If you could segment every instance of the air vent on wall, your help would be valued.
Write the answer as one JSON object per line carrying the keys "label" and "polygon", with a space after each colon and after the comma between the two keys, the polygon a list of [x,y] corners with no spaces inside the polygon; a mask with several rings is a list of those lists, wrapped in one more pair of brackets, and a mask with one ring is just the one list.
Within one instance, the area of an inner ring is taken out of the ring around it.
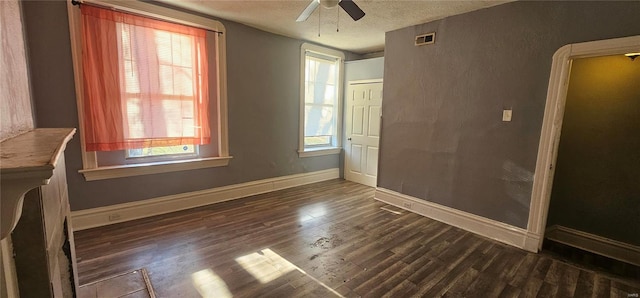
{"label": "air vent on wall", "polygon": [[430,33],[419,35],[415,37],[415,45],[418,46],[424,45],[431,44],[435,43],[435,32],[431,32],[433,33]]}

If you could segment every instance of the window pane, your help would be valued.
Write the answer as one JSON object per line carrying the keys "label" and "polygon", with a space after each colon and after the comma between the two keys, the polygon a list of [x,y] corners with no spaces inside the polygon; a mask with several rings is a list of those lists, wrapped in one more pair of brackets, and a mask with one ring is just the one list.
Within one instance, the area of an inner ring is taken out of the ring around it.
{"label": "window pane", "polygon": [[128,25],[122,24],[118,24],[120,31],[121,37],[122,53],[122,57],[127,60],[131,60],[132,59],[131,50],[131,45],[130,26]]}
{"label": "window pane", "polygon": [[[192,137],[196,135],[194,124],[194,115],[193,102],[177,99],[163,99],[159,112],[163,114],[164,120],[162,125],[155,125],[153,128],[159,130],[154,132],[154,135],[165,135],[169,137]],[[189,126],[185,126],[186,123]]]}
{"label": "window pane", "polygon": [[337,102],[336,93],[336,87],[333,85],[325,85],[324,96],[322,104],[332,104],[332,105]]}
{"label": "window pane", "polygon": [[154,34],[155,36],[155,40],[158,56],[160,63],[166,65],[171,65],[172,61],[171,34],[171,33],[165,31],[155,30]]}
{"label": "window pane", "polygon": [[305,75],[306,81],[315,81],[316,64],[315,61],[312,60],[307,58],[306,61],[306,77]]}
{"label": "window pane", "polygon": [[323,136],[305,137],[304,140],[304,144],[306,147],[321,146],[330,146],[331,144],[331,140],[332,136],[328,135],[330,136]]}
{"label": "window pane", "polygon": [[128,98],[126,100],[128,133],[130,138],[144,138],[144,125],[142,121],[141,112],[142,110],[140,105],[141,101],[137,98]]}
{"label": "window pane", "polygon": [[320,106],[314,105],[305,105],[305,137],[310,136],[333,135],[335,134],[334,123],[334,118],[333,107]]}
{"label": "window pane", "polygon": [[169,95],[174,94],[173,74],[173,70],[171,66],[163,65],[159,65],[159,74],[161,94]]}
{"label": "window pane", "polygon": [[193,63],[192,60],[192,51],[193,41],[191,37],[185,35],[179,34],[172,34],[171,42],[172,44],[172,53],[173,59],[172,64],[180,66],[186,66],[191,67]]}
{"label": "window pane", "polygon": [[335,84],[336,80],[336,70],[335,63],[324,63],[322,64],[326,67],[328,67],[328,73],[327,84]]}
{"label": "window pane", "polygon": [[182,67],[173,67],[174,89],[174,94],[177,95],[193,96],[193,73],[192,68]]}
{"label": "window pane", "polygon": [[334,105],[337,103],[336,82],[337,75],[336,74],[336,66],[334,62],[329,63],[326,61],[318,60],[308,57],[307,62],[308,67],[305,71],[309,74],[307,74],[305,94],[305,102],[308,103],[327,104]]}
{"label": "window pane", "polygon": [[305,95],[305,103],[314,103],[314,97],[315,87],[315,83],[311,82],[307,82],[306,84]]}
{"label": "window pane", "polygon": [[135,62],[124,60],[124,74],[125,88],[125,92],[130,93],[139,93],[140,89],[137,70],[137,66]]}
{"label": "window pane", "polygon": [[127,157],[130,158],[148,157],[159,156],[177,155],[194,154],[196,153],[196,146],[192,145],[176,145],[178,146],[154,147],[135,149],[131,149],[127,150]]}

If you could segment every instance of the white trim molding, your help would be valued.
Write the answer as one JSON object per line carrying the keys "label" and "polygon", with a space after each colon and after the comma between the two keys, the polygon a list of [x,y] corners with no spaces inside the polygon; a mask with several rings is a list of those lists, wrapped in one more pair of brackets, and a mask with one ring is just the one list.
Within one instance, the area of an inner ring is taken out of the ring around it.
{"label": "white trim molding", "polygon": [[343,148],[339,147],[322,147],[320,148],[316,148],[310,149],[308,148],[303,151],[298,151],[299,157],[311,157],[328,155],[332,155],[339,154]]}
{"label": "white trim molding", "polygon": [[15,265],[13,245],[11,241],[11,237],[7,237],[0,240],[0,250],[1,268],[4,279],[0,279],[0,286],[5,287],[7,296],[9,298],[19,298],[19,288],[17,279],[17,275]]}
{"label": "white trim molding", "polygon": [[212,204],[246,197],[313,183],[339,178],[339,168],[334,168],[325,170],[266,179],[197,191],[166,196],[139,201],[71,212],[73,230],[76,231],[128,221]]}
{"label": "white trim molding", "polygon": [[79,170],[78,172],[83,174],[86,181],[90,181],[125,177],[145,175],[172,172],[214,167],[227,166],[232,156],[227,157],[215,157],[170,161],[158,162],[126,165],[114,166],[107,166],[90,169]]}
{"label": "white trim molding", "polygon": [[540,236],[545,234],[545,230],[557,155],[561,129],[563,120],[566,98],[572,59],[622,54],[640,51],[640,35],[621,38],[572,44],[561,47],[554,53],[551,71],[539,146],[533,184],[528,225],[527,229],[530,234],[537,235],[538,239],[537,248],[541,249],[543,240]]}
{"label": "white trim molding", "polygon": [[585,232],[558,225],[555,225],[548,228],[545,238],[564,244],[614,259],[635,265],[640,267],[640,246],[636,246]]}
{"label": "white trim molding", "polygon": [[488,238],[532,252],[537,252],[538,236],[528,233],[527,230],[456,209],[423,200],[383,188],[377,188],[375,194],[375,199],[441,222],[451,225]]}

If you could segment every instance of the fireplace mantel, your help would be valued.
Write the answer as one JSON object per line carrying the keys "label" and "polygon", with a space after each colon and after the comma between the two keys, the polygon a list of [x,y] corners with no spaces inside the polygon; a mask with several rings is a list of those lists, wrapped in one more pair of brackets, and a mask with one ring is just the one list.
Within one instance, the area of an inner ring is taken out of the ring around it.
{"label": "fireplace mantel", "polygon": [[6,238],[14,229],[21,215],[24,196],[29,190],[49,183],[58,160],[63,153],[67,143],[75,133],[75,128],[38,128],[3,141],[0,144],[0,208],[1,212],[0,239]]}

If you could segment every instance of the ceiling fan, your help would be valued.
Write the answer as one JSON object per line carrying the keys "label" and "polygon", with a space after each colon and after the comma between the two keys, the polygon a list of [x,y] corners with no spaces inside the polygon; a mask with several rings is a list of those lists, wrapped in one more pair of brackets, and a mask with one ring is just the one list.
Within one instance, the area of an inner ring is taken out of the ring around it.
{"label": "ceiling fan", "polygon": [[315,10],[321,3],[325,8],[330,8],[334,7],[338,5],[355,21],[360,19],[366,14],[352,0],[313,0],[305,9],[300,15],[295,22],[302,22],[308,19],[308,18]]}

